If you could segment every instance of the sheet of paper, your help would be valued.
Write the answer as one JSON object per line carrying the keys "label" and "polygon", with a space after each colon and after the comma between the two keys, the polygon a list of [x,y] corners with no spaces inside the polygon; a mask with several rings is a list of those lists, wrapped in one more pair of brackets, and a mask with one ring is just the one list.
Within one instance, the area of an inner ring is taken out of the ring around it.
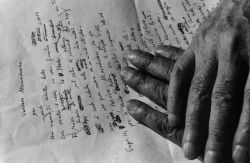
{"label": "sheet of paper", "polygon": [[0,38],[1,42],[0,49],[0,103],[0,162],[7,162],[92,162],[117,162],[121,163],[134,162],[165,162],[169,163],[180,162],[184,160],[180,150],[174,145],[137,123],[128,115],[124,106],[127,98],[139,98],[147,100],[131,90],[121,82],[119,75],[121,67],[128,65],[126,54],[128,49],[143,49],[151,52],[156,44],[171,44],[183,47],[187,46],[198,24],[208,13],[207,9],[211,9],[216,3],[209,1],[205,2],[200,0],[189,1],[161,0],[156,1],[144,0],[90,0],[45,0],[41,1],[31,0],[0,0]]}

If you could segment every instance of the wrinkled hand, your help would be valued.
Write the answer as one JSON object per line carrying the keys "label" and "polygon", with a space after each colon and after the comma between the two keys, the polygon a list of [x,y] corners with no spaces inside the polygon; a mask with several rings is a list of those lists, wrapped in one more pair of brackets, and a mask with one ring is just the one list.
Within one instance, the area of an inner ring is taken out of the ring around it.
{"label": "wrinkled hand", "polygon": [[[187,158],[192,159],[196,158],[203,153],[205,147],[205,163],[227,162],[225,158],[233,159],[237,163],[249,162],[250,156],[250,82],[249,72],[250,28],[249,22],[250,20],[250,0],[224,0],[199,29],[190,46],[179,59],[174,66],[168,90],[166,84],[169,68],[165,71],[161,63],[157,64],[153,61],[148,61],[142,64],[133,57],[129,58],[136,67],[147,72],[147,74],[129,68],[124,72],[132,70],[139,75],[134,75],[123,73],[125,82],[140,93],[145,95],[160,105],[168,109],[169,114],[165,115],[153,110],[148,106],[138,101],[131,101],[128,108],[137,108],[129,111],[135,119],[171,140],[171,136],[176,136],[179,143],[182,130],[182,123],[185,122],[185,127],[184,136],[182,141],[185,154]],[[167,99],[166,90],[168,95],[168,101]]]}
{"label": "wrinkled hand", "polygon": [[[176,63],[173,69],[170,80],[167,105],[169,114],[168,119],[169,125],[173,127],[183,122],[183,115],[185,115],[185,128],[183,140],[183,149],[186,157],[190,159],[196,158],[205,150],[205,154],[204,163],[210,163],[225,162],[224,158],[232,158],[237,163],[250,163],[250,81],[249,70],[250,48],[250,0],[224,0],[204,23],[203,23],[194,37],[192,43]],[[190,87],[184,86],[191,83]]]}
{"label": "wrinkled hand", "polygon": [[[156,56],[149,53],[137,50],[131,52],[128,56],[129,61],[134,65],[137,69],[130,67],[126,67],[122,69],[121,73],[121,77],[125,84],[129,86],[139,93],[147,97],[157,104],[161,106],[166,109],[167,101],[167,95],[169,79],[171,73],[174,65],[177,59],[183,54],[184,50],[169,46],[159,46],[156,50]],[[140,101],[136,100],[131,100],[127,102],[127,107],[128,111],[133,118],[142,124],[148,127],[156,132],[162,136],[168,139],[181,147],[184,128],[184,122],[179,127],[173,127],[169,126],[168,121],[168,115],[155,110],[146,104]]]}
{"label": "wrinkled hand", "polygon": [[[149,53],[137,50],[131,52],[128,56],[129,61],[134,65],[137,69],[130,67],[126,67],[122,69],[121,75],[123,82],[132,88],[139,93],[147,97],[157,104],[167,109],[167,99],[168,83],[172,70],[177,59],[183,54],[184,50],[175,47],[169,46],[160,46],[155,50],[156,56]],[[180,125],[176,126],[170,126],[168,120],[168,115],[155,110],[146,104],[140,101],[136,100],[129,100],[127,103],[127,107],[128,111],[133,118],[142,124],[181,147],[182,143],[184,129],[184,125],[185,121],[183,120]],[[229,163],[233,161],[229,158],[224,157],[223,160]],[[201,152],[199,158],[201,160],[203,160],[203,152]],[[190,84],[184,84],[184,88],[188,88]],[[204,116],[209,117],[209,112]]]}

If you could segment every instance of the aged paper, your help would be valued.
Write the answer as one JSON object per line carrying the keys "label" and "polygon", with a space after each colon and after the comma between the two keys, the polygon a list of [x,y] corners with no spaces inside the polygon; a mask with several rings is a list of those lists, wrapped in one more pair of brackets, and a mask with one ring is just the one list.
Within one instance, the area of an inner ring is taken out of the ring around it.
{"label": "aged paper", "polygon": [[146,100],[123,84],[119,76],[121,67],[128,65],[126,57],[127,50],[134,49],[143,49],[151,52],[156,44],[171,44],[185,48],[189,43],[194,32],[198,25],[208,14],[212,7],[216,5],[215,1],[189,0],[160,0],[156,1],[146,0],[82,0],[45,0],[41,1],[31,0],[0,0],[1,21],[0,30],[0,75],[1,79],[0,84],[0,162],[7,162],[88,162],[117,162],[121,163],[134,162],[165,162],[169,163],[186,161],[183,157],[179,148],[137,123],[128,115],[124,106],[127,98],[139,98]]}

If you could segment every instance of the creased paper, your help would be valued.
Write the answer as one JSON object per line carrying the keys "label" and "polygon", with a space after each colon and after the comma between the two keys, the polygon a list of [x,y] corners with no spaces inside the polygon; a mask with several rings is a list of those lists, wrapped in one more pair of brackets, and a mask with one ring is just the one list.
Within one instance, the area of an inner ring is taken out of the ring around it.
{"label": "creased paper", "polygon": [[126,113],[125,104],[126,100],[132,98],[138,98],[149,101],[124,85],[119,76],[121,68],[129,64],[125,54],[132,49],[141,49],[149,51],[153,51],[154,46],[161,44],[171,44],[185,48],[190,42],[192,36],[199,24],[208,14],[212,7],[216,5],[215,1],[190,1],[160,0],[156,1],[146,0],[93,0],[89,1],[85,0],[45,0],[41,1],[31,0],[0,0],[0,38],[1,42],[0,49],[0,143],[0,162],[47,162],[68,162],[114,162],[125,163],[166,162],[170,163],[186,161],[177,147],[136,122]]}

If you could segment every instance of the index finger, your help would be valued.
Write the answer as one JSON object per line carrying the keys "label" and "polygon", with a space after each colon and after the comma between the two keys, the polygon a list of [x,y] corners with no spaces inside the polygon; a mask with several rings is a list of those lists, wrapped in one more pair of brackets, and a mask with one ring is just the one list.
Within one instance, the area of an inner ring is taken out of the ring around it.
{"label": "index finger", "polygon": [[170,78],[170,75],[172,71],[175,61],[171,60],[171,59],[155,56],[147,52],[139,50],[133,50],[128,56],[129,61],[137,68],[147,72],[148,73],[157,78],[168,82]]}

